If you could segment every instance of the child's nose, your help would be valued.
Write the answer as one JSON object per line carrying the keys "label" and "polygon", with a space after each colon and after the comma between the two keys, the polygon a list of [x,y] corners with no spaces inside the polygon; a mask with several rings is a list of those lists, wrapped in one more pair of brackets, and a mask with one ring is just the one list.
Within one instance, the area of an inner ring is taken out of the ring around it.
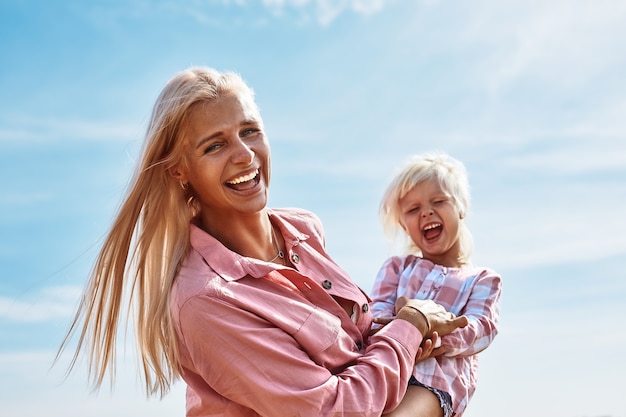
{"label": "child's nose", "polygon": [[433,209],[429,207],[425,208],[424,208],[422,212],[422,216],[425,217],[429,216],[433,214]]}

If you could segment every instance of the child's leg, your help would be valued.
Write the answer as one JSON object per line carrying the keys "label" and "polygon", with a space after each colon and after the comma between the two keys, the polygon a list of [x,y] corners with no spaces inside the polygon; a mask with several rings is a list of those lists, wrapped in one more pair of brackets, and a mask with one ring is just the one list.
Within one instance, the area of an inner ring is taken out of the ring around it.
{"label": "child's leg", "polygon": [[435,394],[426,388],[419,386],[412,385],[408,386],[406,394],[398,407],[391,412],[385,415],[385,417],[443,417],[443,411],[438,398]]}

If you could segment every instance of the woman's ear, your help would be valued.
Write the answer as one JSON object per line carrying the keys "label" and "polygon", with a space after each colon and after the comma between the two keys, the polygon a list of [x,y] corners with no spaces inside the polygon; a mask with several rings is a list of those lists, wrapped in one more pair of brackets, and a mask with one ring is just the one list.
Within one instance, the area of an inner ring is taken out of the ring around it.
{"label": "woman's ear", "polygon": [[168,174],[174,179],[180,181],[182,187],[185,188],[188,183],[188,181],[185,174],[182,172],[178,166],[174,166],[167,169]]}

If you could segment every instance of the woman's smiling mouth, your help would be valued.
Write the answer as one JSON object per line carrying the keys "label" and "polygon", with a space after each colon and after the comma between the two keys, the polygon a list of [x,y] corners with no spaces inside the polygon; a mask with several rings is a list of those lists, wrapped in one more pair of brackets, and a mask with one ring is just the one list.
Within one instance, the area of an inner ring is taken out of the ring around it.
{"label": "woman's smiling mouth", "polygon": [[249,173],[250,174],[243,175],[232,180],[226,182],[226,185],[231,188],[237,190],[244,190],[253,187],[259,183],[259,170],[255,168],[255,170]]}

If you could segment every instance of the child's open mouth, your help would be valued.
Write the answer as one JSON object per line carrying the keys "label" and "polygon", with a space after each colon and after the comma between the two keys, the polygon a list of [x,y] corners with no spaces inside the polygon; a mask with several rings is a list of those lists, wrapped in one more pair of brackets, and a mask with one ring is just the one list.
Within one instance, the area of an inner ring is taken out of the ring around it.
{"label": "child's open mouth", "polygon": [[424,237],[428,240],[431,240],[437,238],[442,232],[442,225],[439,223],[433,223],[428,225],[424,228],[422,232]]}

